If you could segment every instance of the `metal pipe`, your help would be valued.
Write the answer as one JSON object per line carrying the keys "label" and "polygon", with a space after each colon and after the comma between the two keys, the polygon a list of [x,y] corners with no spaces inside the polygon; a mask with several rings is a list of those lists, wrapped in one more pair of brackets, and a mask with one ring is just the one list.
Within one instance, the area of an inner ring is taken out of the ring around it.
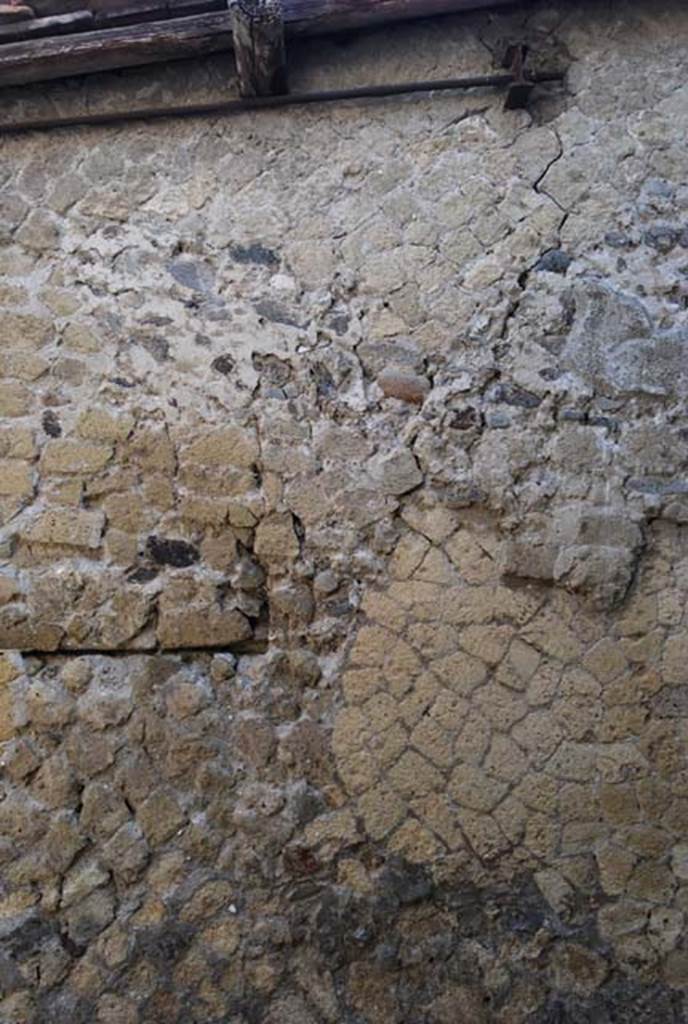
{"label": "metal pipe", "polygon": [[[381,98],[406,94],[454,91],[477,88],[507,88],[515,82],[515,77],[508,73],[494,75],[363,86],[332,90],[249,98],[162,108],[141,108],[137,110],[79,115],[53,118],[40,118],[0,124],[0,135],[29,131],[73,127],[110,125],[134,121],[178,117],[208,116],[241,113],[247,111],[372,98]],[[532,73],[528,80],[534,84],[564,81],[564,71]]]}

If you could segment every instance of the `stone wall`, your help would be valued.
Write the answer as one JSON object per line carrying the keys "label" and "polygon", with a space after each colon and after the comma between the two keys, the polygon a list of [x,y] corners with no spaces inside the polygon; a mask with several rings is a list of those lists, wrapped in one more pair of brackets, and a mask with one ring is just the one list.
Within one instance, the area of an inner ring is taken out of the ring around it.
{"label": "stone wall", "polygon": [[[566,87],[542,89],[528,113],[503,111],[503,96],[485,92],[3,138],[0,174],[0,1016],[1,1024],[528,1024],[680,1024],[688,1013],[688,782],[687,769],[688,423],[688,233],[686,40],[688,13],[680,2],[560,2],[402,27],[292,50],[295,88],[491,72],[505,41],[527,41],[537,66],[567,68]],[[2,117],[218,97],[228,73],[220,57],[204,64],[131,72],[7,95]]]}

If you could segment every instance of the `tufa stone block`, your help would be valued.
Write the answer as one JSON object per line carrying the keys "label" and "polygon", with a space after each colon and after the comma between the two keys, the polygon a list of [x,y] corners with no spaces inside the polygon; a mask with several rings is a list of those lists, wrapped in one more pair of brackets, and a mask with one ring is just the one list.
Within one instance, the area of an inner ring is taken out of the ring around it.
{"label": "tufa stone block", "polygon": [[8,313],[0,313],[0,346],[12,351],[19,349],[37,349],[48,343],[52,339],[54,332],[52,320],[30,314]]}
{"label": "tufa stone block", "polygon": [[32,411],[33,401],[32,394],[22,383],[15,381],[0,381],[0,417],[20,417],[28,415]]}
{"label": "tufa stone block", "polygon": [[257,438],[254,432],[235,427],[227,427],[208,431],[201,432],[183,451],[180,456],[184,463],[195,463],[210,467],[234,466],[241,468],[249,468],[258,460],[259,450]]}
{"label": "tufa stone block", "polygon": [[423,475],[415,457],[408,449],[400,449],[395,451],[376,455],[368,464],[368,471],[374,483],[383,493],[396,496],[404,494],[414,489],[423,482]]}
{"label": "tufa stone block", "polygon": [[46,444],[41,461],[41,471],[50,474],[88,474],[97,472],[105,467],[112,457],[113,450],[111,445],[82,442],[73,440],[61,439],[50,441]]}
{"label": "tufa stone block", "polygon": [[24,498],[32,495],[34,488],[32,467],[27,463],[13,460],[0,460],[0,495]]}
{"label": "tufa stone block", "polygon": [[237,609],[171,607],[164,604],[160,610],[157,632],[158,640],[163,648],[169,650],[188,648],[215,647],[228,646],[249,639],[252,635],[252,628],[247,618]]}
{"label": "tufa stone block", "polygon": [[76,433],[84,439],[105,442],[113,442],[124,440],[131,432],[135,423],[134,418],[130,413],[114,412],[104,409],[92,408],[81,414],[77,423]]}
{"label": "tufa stone block", "polygon": [[259,560],[270,567],[283,565],[293,561],[298,557],[300,550],[299,540],[295,532],[293,518],[290,513],[273,513],[261,521],[256,530],[255,541],[255,553]]}
{"label": "tufa stone block", "polygon": [[104,512],[66,509],[52,509],[44,512],[25,528],[22,535],[28,542],[59,545],[96,550],[100,545],[105,525]]}

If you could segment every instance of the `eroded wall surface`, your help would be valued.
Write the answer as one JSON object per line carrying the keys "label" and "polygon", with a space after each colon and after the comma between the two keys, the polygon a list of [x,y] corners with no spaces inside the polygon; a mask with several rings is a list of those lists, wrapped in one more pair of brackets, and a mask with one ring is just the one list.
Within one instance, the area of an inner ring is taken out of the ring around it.
{"label": "eroded wall surface", "polygon": [[[523,11],[448,19],[297,49],[292,58],[298,88],[490,72],[506,41],[527,41],[537,67],[567,69],[566,85],[539,92],[529,112],[504,112],[502,95],[482,93],[3,138],[0,168],[0,742],[0,1021],[4,1024],[189,1024],[608,1024],[680,1024],[688,1013],[688,834],[687,742],[688,446],[688,231],[686,46],[688,15],[681,3],[529,4]],[[139,71],[7,96],[4,117],[218,95],[229,72],[220,58],[201,66]]]}

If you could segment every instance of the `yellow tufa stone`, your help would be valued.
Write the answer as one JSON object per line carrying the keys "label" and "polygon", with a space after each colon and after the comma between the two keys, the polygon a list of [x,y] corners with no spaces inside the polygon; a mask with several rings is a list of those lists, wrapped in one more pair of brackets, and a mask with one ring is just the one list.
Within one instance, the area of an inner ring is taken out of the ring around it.
{"label": "yellow tufa stone", "polygon": [[76,428],[76,432],[80,437],[88,440],[104,442],[114,442],[121,441],[128,437],[133,429],[135,421],[132,414],[98,408],[91,408],[80,415]]}
{"label": "yellow tufa stone", "polygon": [[583,664],[594,677],[604,684],[610,682],[622,673],[628,667],[628,663],[619,644],[606,637],[593,647],[583,658]]}
{"label": "yellow tufa stone", "polygon": [[253,635],[249,620],[237,609],[223,609],[215,606],[207,607],[176,607],[170,603],[166,603],[160,607],[157,631],[158,640],[163,649],[171,650],[187,648],[222,647],[234,644],[247,639]]}
{"label": "yellow tufa stone", "polygon": [[463,650],[479,658],[490,666],[496,666],[503,657],[513,635],[513,627],[501,625],[472,625],[463,630],[460,635],[460,643]]}
{"label": "yellow tufa stone", "polygon": [[49,441],[45,447],[40,465],[41,472],[49,474],[88,474],[95,473],[104,468],[113,456],[113,450],[111,445],[80,442],[73,440],[61,439]]}
{"label": "yellow tufa stone", "polygon": [[411,863],[426,864],[432,862],[437,856],[443,852],[441,843],[433,833],[418,821],[413,819],[407,819],[398,829],[389,842],[389,849],[393,852],[399,854]]}
{"label": "yellow tufa stone", "polygon": [[407,618],[406,610],[393,601],[384,593],[369,591],[365,596],[362,603],[362,609],[368,618],[394,631],[400,632],[404,628]]}
{"label": "yellow tufa stone", "polygon": [[441,790],[444,785],[444,778],[431,763],[414,751],[410,750],[405,753],[388,773],[387,778],[392,787],[403,797],[407,799],[424,796],[428,793]]}
{"label": "yellow tufa stone", "polygon": [[22,417],[27,415],[33,410],[33,398],[29,389],[22,383],[15,381],[0,381],[0,417]]}
{"label": "yellow tufa stone", "polygon": [[492,811],[506,794],[508,786],[496,779],[489,777],[481,768],[468,764],[462,764],[456,768],[451,778],[448,788],[449,795],[461,806],[477,811],[486,813]]}
{"label": "yellow tufa stone", "polygon": [[0,460],[0,495],[22,498],[30,497],[34,490],[34,475],[31,467],[28,463],[12,460]]}
{"label": "yellow tufa stone", "polygon": [[624,893],[629,879],[634,869],[638,859],[631,851],[609,843],[600,843],[595,849],[595,857],[598,867],[600,883],[603,891],[609,896],[618,896]]}
{"label": "yellow tufa stone", "polygon": [[581,996],[589,996],[601,986],[609,972],[609,965],[603,957],[589,949],[574,942],[560,942],[555,944],[549,956],[549,968],[553,975],[553,981],[558,991],[571,992]]}
{"label": "yellow tufa stone", "polygon": [[21,656],[16,653],[0,653],[0,687],[5,687],[8,683],[17,678],[23,673],[23,664]]}
{"label": "yellow tufa stone", "polygon": [[52,509],[42,513],[24,528],[22,535],[27,541],[46,544],[65,545],[78,548],[96,549],[100,546],[105,524],[105,516],[103,512],[71,509]]}
{"label": "yellow tufa stone", "polygon": [[227,521],[228,504],[225,500],[192,496],[188,496],[182,499],[180,507],[180,517],[188,522],[202,526],[220,526]]}
{"label": "yellow tufa stone", "polygon": [[375,669],[350,669],[343,675],[341,683],[343,692],[347,703],[352,704],[361,703],[370,697],[381,687],[382,683],[379,671]]}
{"label": "yellow tufa stone", "polygon": [[43,376],[49,368],[49,362],[44,356],[28,351],[17,350],[19,351],[5,351],[0,353],[0,377],[12,377],[27,382],[33,382]]}
{"label": "yellow tufa stone", "polygon": [[21,459],[33,459],[37,453],[34,431],[28,426],[16,422],[5,426],[0,429],[0,456]]}
{"label": "yellow tufa stone", "polygon": [[14,351],[18,349],[38,349],[48,343],[54,335],[53,321],[30,314],[8,313],[0,313],[0,346]]}
{"label": "yellow tufa stone", "polygon": [[363,819],[366,832],[373,840],[380,840],[392,830],[403,818],[406,812],[406,805],[399,795],[386,784],[382,784],[369,790],[358,799],[358,807]]}
{"label": "yellow tufa stone", "polygon": [[57,317],[62,318],[70,316],[79,310],[81,304],[78,296],[65,289],[51,288],[45,288],[40,292],[39,297],[41,303],[45,306]]}
{"label": "yellow tufa stone", "polygon": [[231,957],[236,951],[239,945],[241,933],[241,924],[236,916],[226,915],[220,917],[202,931],[199,937],[201,942],[216,956],[223,958]]}
{"label": "yellow tufa stone", "polygon": [[293,519],[290,513],[272,513],[261,521],[256,530],[254,551],[256,555],[269,571],[273,567],[279,567],[290,563],[298,557],[300,550],[299,540],[295,533]]}
{"label": "yellow tufa stone", "polygon": [[15,733],[14,712],[14,700],[7,687],[0,689],[0,743],[12,739]]}
{"label": "yellow tufa stone", "polygon": [[445,545],[446,552],[462,578],[468,584],[484,584],[497,579],[499,575],[498,567],[495,562],[479,543],[471,531],[463,527],[451,537]]}
{"label": "yellow tufa stone", "polygon": [[439,793],[433,793],[411,802],[411,807],[414,812],[451,851],[456,851],[465,847],[465,840],[458,825],[457,809],[446,795]]}
{"label": "yellow tufa stone", "polygon": [[409,579],[422,562],[430,547],[430,543],[426,538],[414,533],[408,533],[398,543],[389,564],[389,571],[392,578],[403,580]]}
{"label": "yellow tufa stone", "polygon": [[102,341],[91,329],[84,325],[77,322],[70,322],[64,329],[62,336],[62,344],[65,349],[70,350],[84,354],[96,354],[102,349]]}
{"label": "yellow tufa stone", "polygon": [[204,466],[215,467],[233,466],[243,468],[250,468],[259,457],[259,447],[255,432],[237,427],[226,427],[199,432],[194,440],[180,451],[180,460],[185,463],[196,463]]}

